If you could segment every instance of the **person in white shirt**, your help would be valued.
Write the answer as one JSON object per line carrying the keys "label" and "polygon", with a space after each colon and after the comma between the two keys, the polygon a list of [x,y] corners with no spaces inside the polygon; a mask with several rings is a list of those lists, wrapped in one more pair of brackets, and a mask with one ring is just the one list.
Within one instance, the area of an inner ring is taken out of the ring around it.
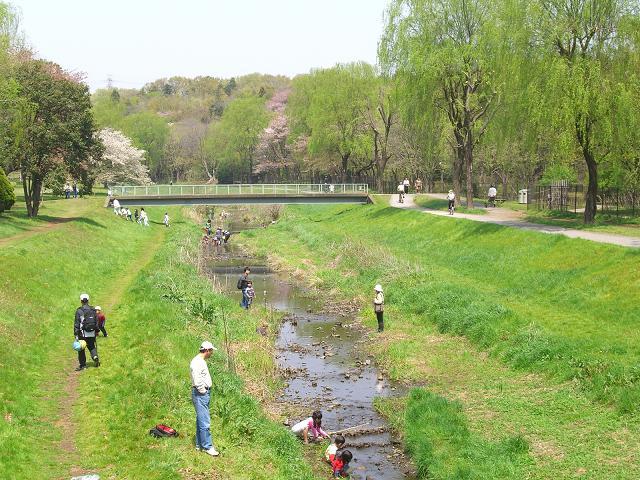
{"label": "person in white shirt", "polygon": [[450,189],[447,195],[448,204],[448,208],[450,212],[450,214],[453,214],[453,209],[455,205],[455,193],[451,190]]}
{"label": "person in white shirt", "polygon": [[147,213],[146,212],[144,209],[145,208],[141,208],[139,223],[143,224],[146,228],[147,227],[149,226]]}
{"label": "person in white shirt", "polygon": [[164,227],[169,227],[169,217],[168,212],[165,212],[164,218],[163,220],[163,224],[166,226]]}
{"label": "person in white shirt", "polygon": [[210,399],[210,390],[212,385],[212,381],[206,361],[216,349],[210,342],[204,341],[201,345],[198,354],[191,360],[190,367],[191,383],[192,385],[191,394],[196,414],[196,429],[195,442],[197,450],[201,450],[212,456],[218,456],[219,452],[215,448],[212,442],[210,430],[210,413],[209,409]]}
{"label": "person in white shirt", "polygon": [[407,194],[409,193],[410,183],[409,179],[405,177],[404,182],[403,180],[404,193]]}
{"label": "person in white shirt", "polygon": [[399,196],[398,201],[399,203],[403,203],[404,201],[404,197],[405,193],[404,184],[402,183],[400,183],[397,188],[398,194]]}
{"label": "person in white shirt", "polygon": [[495,206],[495,201],[497,196],[497,192],[496,188],[492,185],[491,185],[488,191],[488,204],[493,206],[494,208]]}
{"label": "person in white shirt", "polygon": [[118,199],[114,199],[113,202],[114,214],[119,215],[120,215],[120,204]]}

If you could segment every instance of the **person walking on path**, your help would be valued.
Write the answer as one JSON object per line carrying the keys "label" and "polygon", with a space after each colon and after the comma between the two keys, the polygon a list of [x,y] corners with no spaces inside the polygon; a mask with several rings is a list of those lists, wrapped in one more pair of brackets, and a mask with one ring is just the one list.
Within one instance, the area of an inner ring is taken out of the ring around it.
{"label": "person walking on path", "polygon": [[73,195],[74,199],[77,199],[78,195],[78,186],[76,182],[74,182],[73,185]]}
{"label": "person walking on path", "polygon": [[403,182],[402,181],[404,189],[404,193],[407,194],[409,193],[410,183],[409,179],[406,176]]}
{"label": "person walking on path", "polygon": [[[75,314],[74,333],[76,340],[85,340],[86,344],[86,349],[90,351],[91,357],[94,362],[95,367],[100,367],[100,362],[98,357],[97,348],[96,337],[98,329],[97,318],[95,309],[89,305],[89,298],[88,294],[84,293],[80,295],[81,306],[77,309]],[[79,371],[86,368],[86,358],[85,349],[80,349],[78,352],[79,365],[76,370]]]}
{"label": "person walking on path", "polygon": [[375,295],[373,303],[374,305],[374,312],[375,312],[378,324],[378,333],[383,332],[384,328],[383,314],[384,308],[384,297],[383,290],[380,284],[376,284],[374,288]]}
{"label": "person walking on path", "polygon": [[163,220],[163,224],[166,226],[164,227],[169,227],[169,217],[168,212],[165,212],[164,218]]}
{"label": "person walking on path", "polygon": [[212,385],[212,381],[206,361],[216,349],[210,342],[204,341],[201,345],[198,354],[190,361],[190,372],[192,385],[191,394],[196,416],[196,425],[195,444],[197,450],[201,450],[212,456],[218,456],[219,452],[215,448],[212,442],[210,430],[210,413],[209,409],[210,399],[210,390]]}
{"label": "person walking on path", "polygon": [[100,306],[95,306],[97,320],[98,330],[103,333],[104,338],[108,336],[105,326],[106,320],[106,318]]}
{"label": "person walking on path", "polygon": [[65,198],[68,199],[70,198],[71,190],[71,186],[67,183],[65,183],[64,188]]}
{"label": "person walking on path", "polygon": [[247,265],[244,269],[242,274],[238,281],[237,287],[242,293],[242,299],[240,305],[243,308],[248,309],[247,299],[246,298],[245,291],[248,285],[250,269]]}
{"label": "person walking on path", "polygon": [[495,205],[497,195],[497,191],[495,187],[491,185],[488,191],[488,204],[489,206],[493,206],[495,209],[496,203]]}

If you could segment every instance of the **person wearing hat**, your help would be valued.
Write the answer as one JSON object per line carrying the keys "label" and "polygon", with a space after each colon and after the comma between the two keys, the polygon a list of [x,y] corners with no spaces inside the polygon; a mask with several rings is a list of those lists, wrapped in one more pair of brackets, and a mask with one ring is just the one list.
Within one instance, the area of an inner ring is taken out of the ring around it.
{"label": "person wearing hat", "polygon": [[384,299],[383,290],[380,284],[376,284],[374,288],[375,294],[373,303],[374,305],[374,311],[376,314],[378,325],[378,332],[383,332],[384,328],[383,314],[384,308]]}
{"label": "person wearing hat", "polygon": [[192,360],[190,364],[190,370],[192,386],[191,393],[196,415],[196,429],[195,442],[197,450],[201,450],[212,456],[218,456],[219,452],[215,448],[212,442],[210,430],[210,414],[209,410],[210,398],[210,390],[212,385],[212,381],[206,361],[216,349],[210,342],[204,341],[201,345],[198,353]]}
{"label": "person wearing hat", "polygon": [[[81,306],[75,311],[74,334],[76,340],[84,340],[94,362],[95,367],[99,367],[100,363],[97,351],[96,337],[98,329],[97,317],[95,309],[89,305],[89,298],[88,294],[84,293],[80,295]],[[79,365],[76,369],[77,372],[86,368],[86,357],[85,348],[81,348],[78,352]]]}
{"label": "person wearing hat", "polygon": [[95,306],[96,313],[97,319],[97,323],[99,331],[102,332],[103,336],[106,337],[108,336],[105,326],[106,320],[106,318],[100,306]]}

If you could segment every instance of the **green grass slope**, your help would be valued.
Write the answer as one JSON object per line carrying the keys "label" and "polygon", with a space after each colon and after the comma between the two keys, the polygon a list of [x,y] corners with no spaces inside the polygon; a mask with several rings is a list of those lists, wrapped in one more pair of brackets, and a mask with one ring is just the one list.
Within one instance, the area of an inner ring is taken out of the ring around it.
{"label": "green grass slope", "polygon": [[[591,478],[635,478],[640,474],[638,458],[632,447],[640,438],[636,408],[640,397],[638,335],[640,287],[640,251],[466,221],[450,222],[446,219],[375,205],[360,207],[292,207],[276,227],[242,234],[253,247],[321,286],[324,295],[355,299],[365,307],[371,302],[373,285],[379,281],[385,287],[387,332],[373,339],[368,347],[376,353],[393,378],[423,384],[439,395],[461,403],[472,438],[482,438],[486,447],[512,466],[486,478],[572,478],[588,471]],[[399,409],[387,409],[410,441],[416,421],[397,417],[399,411],[410,412],[411,398]],[[531,450],[502,455],[503,447],[521,436]],[[475,477],[452,473],[434,478],[484,478],[477,468]],[[427,442],[439,442],[426,426],[420,438]],[[373,315],[367,307],[362,318],[373,326]],[[450,455],[443,460],[449,463],[458,461]],[[424,472],[435,464],[420,465]],[[452,442],[451,451],[460,451]]]}
{"label": "green grass slope", "polygon": [[[188,365],[203,337],[221,344],[220,307],[233,310],[230,301],[211,293],[210,285],[187,260],[194,257],[199,231],[175,209],[169,211],[175,224],[168,230],[160,225],[163,209],[150,209],[150,219],[159,221],[147,229],[115,217],[96,200],[75,200],[88,203],[89,210],[78,219],[24,238],[17,231],[16,241],[6,235],[0,254],[0,478],[68,478],[70,474],[98,471],[105,478],[294,478],[312,478],[302,459],[301,448],[287,431],[266,419],[257,400],[248,396],[241,378],[224,370],[225,359],[221,352],[211,361],[214,390],[212,409],[213,436],[223,455],[216,460],[194,451],[192,437],[195,427],[195,417],[191,403]],[[254,329],[261,320],[259,313],[247,316],[235,309],[228,317],[239,372],[256,381],[265,390],[274,389],[273,363],[268,339],[261,339]],[[73,338],[73,315],[83,290],[106,309],[109,338],[98,340],[102,366],[71,374],[78,361],[71,345]],[[148,430],[157,423],[166,422],[185,434],[181,438],[158,441],[148,435]]]}

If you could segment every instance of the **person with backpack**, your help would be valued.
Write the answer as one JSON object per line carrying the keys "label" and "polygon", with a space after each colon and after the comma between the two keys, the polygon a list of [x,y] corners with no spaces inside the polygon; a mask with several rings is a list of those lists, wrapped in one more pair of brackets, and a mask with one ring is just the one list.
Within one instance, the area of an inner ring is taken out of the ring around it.
{"label": "person with backpack", "polygon": [[[86,349],[90,351],[91,357],[94,362],[95,367],[99,367],[100,363],[97,351],[96,339],[98,328],[97,317],[95,309],[89,305],[89,298],[88,294],[84,293],[80,295],[81,306],[75,311],[74,334],[76,340],[84,340],[86,343]],[[85,349],[79,349],[78,354],[79,365],[75,371],[80,371],[86,368],[86,358]]]}
{"label": "person with backpack", "polygon": [[247,265],[243,270],[243,272],[237,283],[237,289],[241,290],[242,294],[242,299],[240,305],[243,308],[248,309],[247,299],[244,292],[247,287],[249,281],[248,277],[250,273],[250,269]]}

